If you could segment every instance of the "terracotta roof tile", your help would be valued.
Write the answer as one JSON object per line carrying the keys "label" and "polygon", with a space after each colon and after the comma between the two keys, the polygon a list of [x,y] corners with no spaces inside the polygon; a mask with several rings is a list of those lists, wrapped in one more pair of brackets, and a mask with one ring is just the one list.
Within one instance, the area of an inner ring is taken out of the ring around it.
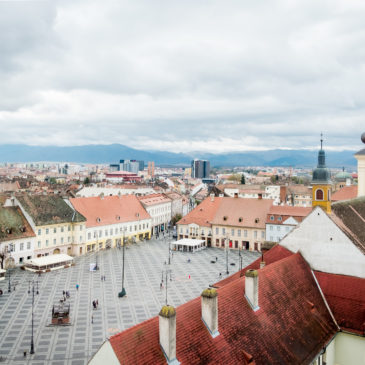
{"label": "terracotta roof tile", "polygon": [[211,224],[246,227],[265,228],[266,217],[273,203],[273,200],[267,199],[256,199],[234,198],[228,198],[224,197]]}
{"label": "terracotta roof tile", "polygon": [[[219,312],[218,317],[218,329],[220,334],[213,339],[201,319],[201,308],[199,297],[177,308],[176,327],[176,357],[181,364],[246,364],[251,355],[256,364],[310,364],[326,344],[331,340],[337,329],[327,309],[312,275],[310,268],[300,254],[296,253],[287,258],[261,269],[259,273],[259,310],[253,311],[244,296],[245,280],[240,278],[218,289]],[[159,344],[158,316],[144,322],[110,338],[110,342],[121,364],[167,364]]]}
{"label": "terracotta roof tile", "polygon": [[142,205],[134,195],[125,195],[121,196],[115,196],[97,197],[75,198],[69,199],[74,208],[85,216],[87,220],[85,225],[88,227],[100,226],[125,222],[133,222],[139,220],[149,219],[150,215],[146,211]]}
{"label": "terracotta roof tile", "polygon": [[356,185],[353,185],[349,186],[345,186],[340,189],[332,195],[331,200],[333,202],[345,200],[353,199],[357,197],[358,192],[358,188]]}
{"label": "terracotta roof tile", "polygon": [[189,224],[194,223],[200,226],[206,226],[211,227],[211,222],[215,216],[218,209],[221,203],[223,198],[215,197],[214,198],[208,197],[190,212],[179,221],[176,223],[185,225]]}
{"label": "terracotta roof tile", "polygon": [[344,330],[365,336],[365,279],[361,278],[326,273],[315,271],[315,275],[318,281],[324,295],[339,326]]}

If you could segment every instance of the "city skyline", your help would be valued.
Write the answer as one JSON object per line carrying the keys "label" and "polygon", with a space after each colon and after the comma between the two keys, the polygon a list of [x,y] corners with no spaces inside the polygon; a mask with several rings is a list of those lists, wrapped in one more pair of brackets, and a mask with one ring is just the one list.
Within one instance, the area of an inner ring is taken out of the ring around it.
{"label": "city skyline", "polygon": [[83,2],[79,1],[49,2],[44,1],[0,2],[1,55],[0,70],[2,85],[0,92],[0,144],[14,144],[67,146],[118,143],[138,149],[178,152],[202,151],[215,153],[283,148],[294,149],[318,149],[320,132],[324,133],[326,150],[360,149],[361,143],[359,137],[364,130],[364,79],[363,54],[365,5],[359,1],[349,2],[339,0],[328,3],[300,1],[292,5],[286,2],[250,4],[235,1],[217,2],[151,3],[147,1],[136,2]]}

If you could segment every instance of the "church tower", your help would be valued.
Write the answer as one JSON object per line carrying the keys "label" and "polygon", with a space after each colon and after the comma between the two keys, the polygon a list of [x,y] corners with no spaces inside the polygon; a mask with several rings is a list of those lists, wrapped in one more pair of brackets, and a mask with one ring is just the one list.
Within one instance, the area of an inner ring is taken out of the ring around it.
{"label": "church tower", "polygon": [[323,149],[323,136],[321,133],[321,148],[318,154],[318,163],[317,168],[313,170],[312,187],[312,207],[320,206],[326,213],[331,213],[331,177],[329,169],[327,169],[325,161],[325,153]]}

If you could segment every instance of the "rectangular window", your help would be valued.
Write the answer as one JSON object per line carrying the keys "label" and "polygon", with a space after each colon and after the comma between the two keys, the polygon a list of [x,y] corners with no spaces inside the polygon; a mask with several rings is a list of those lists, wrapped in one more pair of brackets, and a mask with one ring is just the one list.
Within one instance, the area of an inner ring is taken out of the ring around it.
{"label": "rectangular window", "polygon": [[99,238],[102,237],[102,230],[100,230],[99,233]]}
{"label": "rectangular window", "polygon": [[19,259],[19,263],[22,263],[23,261],[23,257],[20,257]]}
{"label": "rectangular window", "polygon": [[261,238],[264,239],[265,237],[265,232],[263,231],[261,231]]}
{"label": "rectangular window", "polygon": [[42,247],[41,246],[41,241],[38,241],[38,248]]}
{"label": "rectangular window", "polygon": [[110,231],[110,235],[113,235],[113,229],[111,227]]}
{"label": "rectangular window", "polygon": [[71,237],[69,235],[68,240],[69,243],[71,241]]}
{"label": "rectangular window", "polygon": [[132,226],[129,226],[129,231],[132,232]]}
{"label": "rectangular window", "polygon": [[115,235],[119,234],[118,233],[118,229],[116,227],[115,229]]}
{"label": "rectangular window", "polygon": [[46,246],[48,246],[49,245],[49,241],[47,239],[46,241]]}
{"label": "rectangular window", "polygon": [[27,248],[28,250],[31,249],[31,242],[27,242]]}
{"label": "rectangular window", "polygon": [[143,229],[145,229],[145,224],[143,224]]}
{"label": "rectangular window", "polygon": [[65,243],[64,242],[64,237],[61,237],[61,244]]}
{"label": "rectangular window", "polygon": [[53,231],[55,234],[57,232],[57,228],[54,228]]}
{"label": "rectangular window", "polygon": [[105,236],[108,236],[108,232],[109,231],[105,230]]}
{"label": "rectangular window", "polygon": [[141,230],[141,224],[139,224],[139,230]]}
{"label": "rectangular window", "polygon": [[20,251],[23,251],[24,249],[24,243],[20,243]]}
{"label": "rectangular window", "polygon": [[41,235],[41,229],[38,229],[38,235]]}
{"label": "rectangular window", "polygon": [[234,236],[234,229],[231,229],[231,235]]}
{"label": "rectangular window", "polygon": [[81,244],[82,240],[82,236],[81,235],[79,241]]}
{"label": "rectangular window", "polygon": [[216,227],[216,234],[219,234],[219,229],[220,228]]}
{"label": "rectangular window", "polygon": [[54,239],[53,242],[54,245],[56,245],[56,239]]}
{"label": "rectangular window", "polygon": [[[92,239],[91,238],[91,232],[88,232],[88,240]],[[95,231],[94,233],[94,238],[95,236]]]}
{"label": "rectangular window", "polygon": [[273,226],[270,226],[270,231],[272,231],[273,230]]}
{"label": "rectangular window", "polygon": [[46,228],[46,234],[49,234],[49,230],[50,229]]}
{"label": "rectangular window", "polygon": [[222,234],[225,235],[225,228],[222,228]]}
{"label": "rectangular window", "polygon": [[248,231],[246,230],[244,230],[244,237],[247,237],[248,235]]}
{"label": "rectangular window", "polygon": [[80,230],[81,232],[83,228],[81,224],[80,226]]}
{"label": "rectangular window", "polygon": [[62,225],[61,230],[61,232],[64,232],[64,227]]}
{"label": "rectangular window", "polygon": [[277,231],[280,231],[280,226],[277,226]]}
{"label": "rectangular window", "polygon": [[239,228],[237,232],[239,237],[241,236],[241,230]]}
{"label": "rectangular window", "polygon": [[135,225],[134,228],[135,231],[137,231],[137,225]]}
{"label": "rectangular window", "polygon": [[68,231],[72,230],[71,229],[69,225],[68,227]]}
{"label": "rectangular window", "polygon": [[254,231],[254,238],[257,238],[257,231]]}

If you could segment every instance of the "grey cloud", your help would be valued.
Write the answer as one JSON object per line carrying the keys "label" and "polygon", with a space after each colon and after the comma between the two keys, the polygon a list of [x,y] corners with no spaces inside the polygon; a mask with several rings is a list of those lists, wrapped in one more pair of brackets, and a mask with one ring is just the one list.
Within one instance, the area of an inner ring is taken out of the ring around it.
{"label": "grey cloud", "polygon": [[320,131],[326,132],[330,146],[352,147],[358,143],[358,137],[364,128],[365,34],[363,22],[365,11],[363,2],[339,0],[329,2],[303,1],[253,2],[243,1],[210,2],[198,1],[125,1],[86,2],[70,1],[16,3],[0,2],[0,52],[5,56],[0,58],[0,125],[2,129],[0,143],[60,144],[65,145],[95,143],[124,143],[132,146],[168,149],[196,149],[200,141],[204,150],[244,149],[276,147],[303,148],[317,146]]}

